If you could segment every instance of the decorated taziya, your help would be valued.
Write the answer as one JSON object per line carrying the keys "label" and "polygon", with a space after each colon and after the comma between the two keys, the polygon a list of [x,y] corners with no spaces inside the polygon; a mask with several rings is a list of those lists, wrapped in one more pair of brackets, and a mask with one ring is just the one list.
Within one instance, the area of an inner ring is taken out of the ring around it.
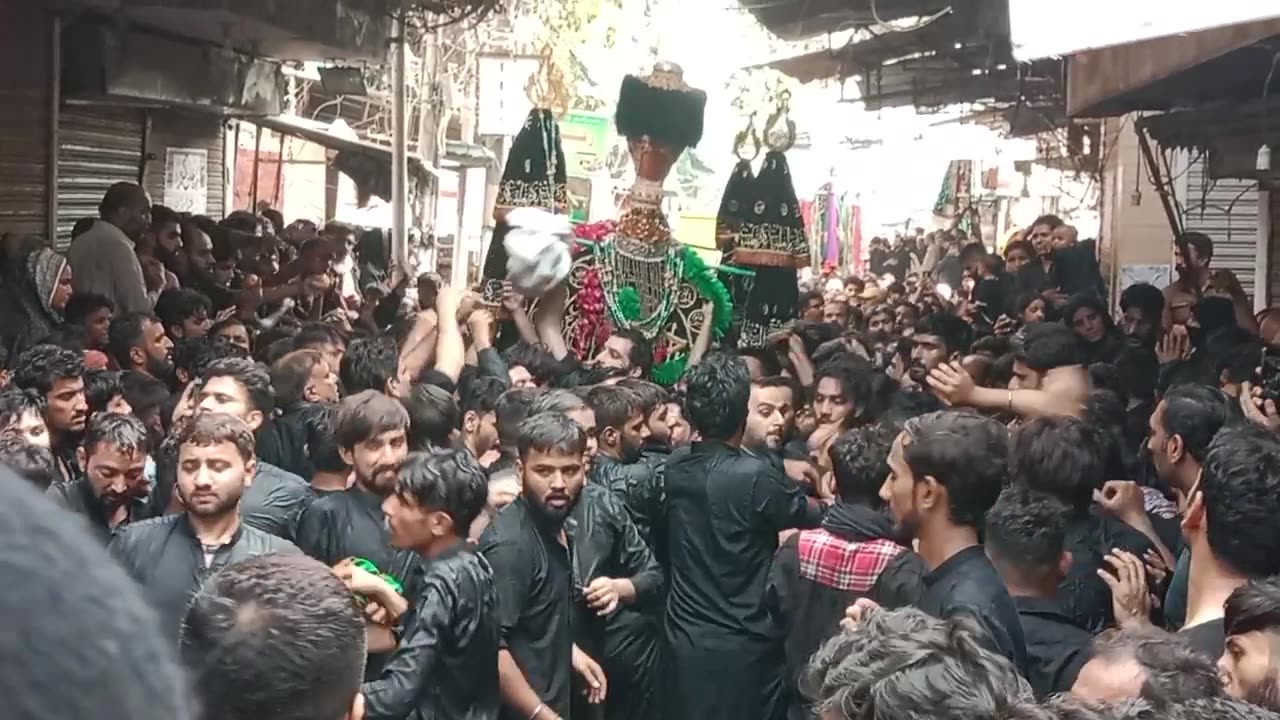
{"label": "decorated taziya", "polygon": [[578,357],[593,357],[597,344],[615,328],[637,330],[654,343],[654,380],[668,385],[678,380],[700,335],[706,344],[728,328],[733,313],[727,290],[693,249],[675,240],[662,207],[665,179],[682,153],[702,139],[706,94],[686,84],[680,66],[659,62],[647,76],[627,76],[622,83],[616,115],[617,131],[626,139],[637,176],[615,224],[578,226],[578,238],[585,240],[570,277],[571,290],[566,312],[567,334]]}

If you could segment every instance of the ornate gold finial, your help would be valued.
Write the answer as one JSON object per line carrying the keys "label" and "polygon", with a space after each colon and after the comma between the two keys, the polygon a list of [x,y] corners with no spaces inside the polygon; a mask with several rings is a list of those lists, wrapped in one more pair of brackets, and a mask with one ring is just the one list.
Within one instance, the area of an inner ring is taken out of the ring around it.
{"label": "ornate gold finial", "polygon": [[649,86],[665,90],[686,92],[693,89],[684,80],[682,67],[674,62],[658,61],[649,74],[641,78],[642,82]]}
{"label": "ornate gold finial", "polygon": [[756,112],[752,112],[749,117],[748,126],[735,136],[733,148],[735,154],[740,160],[753,161],[759,154],[761,147],[761,141],[755,125]]}
{"label": "ornate gold finial", "polygon": [[570,104],[570,94],[564,74],[555,59],[554,47],[548,41],[541,50],[538,68],[530,77],[526,85],[526,95],[534,107],[550,110],[561,118],[568,112]]}
{"label": "ornate gold finial", "polygon": [[[763,133],[764,137],[764,143],[771,151],[785,152],[791,149],[796,140],[796,125],[789,115],[791,94],[789,90],[783,90],[778,97],[777,106],[766,122]],[[782,128],[777,127],[781,122]]]}

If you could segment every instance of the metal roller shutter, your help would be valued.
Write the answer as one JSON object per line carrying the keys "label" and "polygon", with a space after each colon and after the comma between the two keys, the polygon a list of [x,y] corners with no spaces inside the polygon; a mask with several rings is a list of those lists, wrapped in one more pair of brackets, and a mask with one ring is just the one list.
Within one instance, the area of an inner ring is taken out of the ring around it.
{"label": "metal roller shutter", "polygon": [[1186,230],[1202,232],[1210,237],[1214,244],[1213,268],[1229,269],[1236,275],[1247,295],[1252,299],[1255,291],[1256,257],[1258,222],[1258,186],[1257,181],[1225,178],[1215,181],[1208,177],[1207,161],[1203,158],[1192,160],[1187,169],[1186,196],[1184,200],[1183,226]]}
{"label": "metal roller shutter", "polygon": [[166,155],[169,148],[193,148],[206,150],[208,154],[207,189],[207,215],[220,220],[225,214],[225,139],[223,121],[217,116],[159,109],[150,113],[151,122],[147,145],[148,154],[144,176],[144,186],[155,204],[164,204]]}
{"label": "metal roller shutter", "polygon": [[1268,307],[1280,305],[1280,187],[1275,187],[1268,193],[1270,218],[1268,264],[1269,268],[1269,295],[1266,299]]}
{"label": "metal roller shutter", "polygon": [[19,2],[0,2],[0,232],[48,237],[48,189],[50,156],[49,147],[52,85],[50,81],[52,48],[52,22],[41,3]]}
{"label": "metal roller shutter", "polygon": [[99,205],[109,187],[118,182],[139,182],[143,165],[144,116],[141,110],[98,105],[64,105],[61,110],[58,125],[57,248],[62,250],[69,246],[73,227],[82,218],[97,217]]}

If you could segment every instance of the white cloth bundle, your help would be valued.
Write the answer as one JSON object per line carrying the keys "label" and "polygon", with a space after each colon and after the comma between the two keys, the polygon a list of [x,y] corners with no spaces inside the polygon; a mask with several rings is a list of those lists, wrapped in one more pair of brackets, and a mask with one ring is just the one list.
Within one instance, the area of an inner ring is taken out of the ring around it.
{"label": "white cloth bundle", "polygon": [[516,290],[526,297],[541,297],[562,281],[570,272],[572,261],[570,248],[573,240],[573,229],[568,217],[536,208],[518,208],[510,211],[505,217],[510,229],[503,243],[508,256],[507,268],[508,279]]}

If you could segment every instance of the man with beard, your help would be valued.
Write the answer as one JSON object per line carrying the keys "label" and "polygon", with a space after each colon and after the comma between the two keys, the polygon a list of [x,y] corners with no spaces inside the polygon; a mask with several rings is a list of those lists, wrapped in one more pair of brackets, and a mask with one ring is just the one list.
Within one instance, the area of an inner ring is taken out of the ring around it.
{"label": "man with beard", "polygon": [[[497,660],[499,641],[496,614],[498,599],[490,564],[467,543],[468,529],[486,505],[487,483],[484,471],[466,450],[444,450],[432,455],[414,453],[401,466],[394,491],[382,503],[392,545],[420,554],[427,561],[418,596],[406,599],[415,604],[414,623],[405,627],[403,639],[378,679],[362,686],[367,720],[400,720],[404,718],[468,718],[472,720],[495,720],[499,709]],[[396,600],[394,590],[384,580],[346,564],[337,570],[354,592],[383,601],[384,606]]]}
{"label": "man with beard", "polygon": [[530,406],[528,417],[539,415],[551,412],[563,414],[578,425],[585,434],[584,458],[585,470],[590,471],[598,452],[598,438],[596,417],[590,405],[583,399],[572,391],[560,389],[544,391],[536,396]]}
{"label": "man with beard", "polygon": [[77,451],[79,463],[84,469],[84,477],[70,483],[54,484],[47,493],[60,506],[83,517],[105,545],[124,526],[147,517],[149,488],[144,472],[150,445],[147,430],[139,420],[131,416],[111,413],[98,413],[88,423],[82,445]]}
{"label": "man with beard", "polygon": [[83,377],[85,370],[80,354],[52,345],[37,345],[18,357],[12,377],[13,385],[19,389],[33,392],[45,401],[44,418],[50,440],[48,445],[57,460],[62,481],[70,482],[79,476],[79,467],[76,460],[76,451],[87,420],[88,405],[85,394]]}
{"label": "man with beard", "polygon": [[688,372],[687,407],[690,421],[703,440],[672,454],[666,467],[670,578],[665,627],[669,718],[776,720],[787,716],[783,640],[765,598],[770,566],[780,530],[818,525],[823,513],[775,464],[742,448],[751,390],[746,365],[732,355],[713,352]]}
{"label": "man with beard", "polygon": [[71,268],[75,291],[81,293],[95,293],[105,296],[122,312],[146,312],[151,306],[135,245],[151,225],[151,202],[145,190],[135,183],[121,182],[111,186],[99,205],[99,219],[94,222],[91,228],[73,240],[66,257]]}
{"label": "man with beard", "polygon": [[115,317],[110,324],[108,347],[111,355],[122,370],[135,372],[168,383],[174,381],[173,343],[166,333],[160,319],[150,313],[136,312]]}
{"label": "man with beard", "polygon": [[867,332],[868,338],[876,348],[883,347],[892,341],[896,333],[895,312],[889,304],[882,304],[873,309],[867,319]]}
{"label": "man with beard", "polygon": [[117,533],[107,549],[140,585],[144,595],[160,616],[162,634],[177,643],[181,623],[193,595],[207,576],[226,566],[254,556],[277,552],[297,552],[293,544],[240,522],[240,501],[245,490],[254,480],[255,463],[253,431],[240,419],[224,414],[210,413],[198,415],[178,430],[177,492],[186,511],[132,524]]}
{"label": "man with beard", "polygon": [[[590,484],[609,489],[623,506],[650,550],[655,547],[655,533],[662,529],[664,492],[661,470],[641,461],[643,445],[649,435],[639,397],[631,391],[618,386],[600,385],[590,390],[587,400],[595,414],[599,451],[590,473]],[[606,710],[606,717],[643,719],[656,716],[660,622],[659,614],[652,608],[647,611],[622,609],[608,618],[605,636],[603,664],[607,677],[612,679]]]}
{"label": "man with beard", "polygon": [[578,618],[575,605],[583,601],[613,612],[624,593],[634,599],[637,589],[631,582],[578,575],[574,540],[566,525],[582,493],[585,477],[586,432],[561,412],[548,412],[530,416],[520,427],[518,441],[518,467],[522,480],[522,494],[499,513],[480,539],[481,551],[493,567],[495,582],[499,588],[498,618],[500,633],[498,657],[499,685],[503,706],[498,716],[504,720],[556,720],[573,717],[575,674],[580,676],[590,705],[600,705],[607,697],[606,677],[600,665],[576,644],[573,620]]}
{"label": "man with beard", "polygon": [[[994,420],[973,414],[943,411],[908,420],[894,442],[888,458],[889,473],[880,490],[880,498],[887,502],[898,533],[916,542],[918,552],[929,571],[924,578],[925,590],[916,607],[941,620],[964,616],[981,626],[987,646],[1005,656],[1025,675],[1027,655],[1021,624],[1014,604],[1000,576],[979,543],[979,530],[988,511],[995,503],[1007,477],[1008,436],[1005,427]],[[849,619],[857,623],[874,603],[864,598],[847,610]]]}
{"label": "man with beard", "polygon": [[[399,468],[408,455],[408,414],[399,402],[379,392],[368,390],[346,398],[339,404],[334,425],[334,437],[341,457],[352,469],[356,480],[350,489],[321,496],[303,511],[297,530],[297,543],[304,552],[332,567],[350,557],[365,558],[401,583],[408,598],[416,598],[421,561],[417,554],[392,546],[381,505],[396,488]],[[389,656],[385,650],[396,646],[389,627],[374,624],[370,629],[370,648],[383,648],[380,653],[371,652],[366,673],[366,680],[377,680]]]}
{"label": "man with beard", "polygon": [[1120,307],[1122,312],[1121,328],[1126,336],[1137,339],[1147,346],[1154,348],[1163,334],[1162,320],[1165,303],[1164,295],[1153,285],[1146,283],[1136,283],[1126,288],[1121,294]]}
{"label": "man with beard", "polygon": [[1232,696],[1274,711],[1280,711],[1280,579],[1272,578],[1263,580],[1253,580],[1233,591],[1225,603],[1226,648],[1218,664],[1228,693]]}
{"label": "man with beard", "polygon": [[794,426],[794,401],[791,381],[783,375],[752,380],[748,404],[748,413],[742,443],[745,448],[767,454],[781,452]]}
{"label": "man with beard", "polygon": [[462,443],[482,465],[487,465],[496,457],[500,443],[496,426],[496,406],[499,398],[506,389],[505,383],[495,378],[482,376],[476,376],[461,384],[459,408],[460,433]]}
{"label": "man with beard", "polygon": [[624,378],[615,385],[629,390],[636,396],[648,432],[642,448],[642,461],[660,467],[673,449],[672,442],[671,412],[674,404],[667,390],[656,384],[648,381],[634,378]]}
{"label": "man with beard", "polygon": [[942,313],[933,313],[917,323],[912,338],[911,361],[907,375],[913,385],[926,388],[929,372],[941,364],[960,360],[969,351],[972,333],[968,323],[956,316]]}
{"label": "man with beard", "polygon": [[1257,327],[1252,315],[1252,310],[1238,280],[1229,269],[1211,270],[1214,249],[1212,239],[1201,232],[1183,232],[1176,237],[1173,243],[1174,264],[1177,277],[1163,292],[1167,312],[1164,325],[1186,325],[1191,319],[1193,306],[1212,290],[1225,290],[1227,295],[1231,298],[1237,322],[1243,328],[1256,331]]}
{"label": "man with beard", "polygon": [[[829,638],[838,633],[845,609],[864,596],[890,610],[915,603],[923,592],[922,577],[926,572],[920,558],[902,545],[894,535],[892,522],[885,516],[878,491],[888,473],[887,457],[895,435],[880,426],[868,426],[844,432],[831,446],[829,454],[838,499],[827,512],[820,528],[804,530],[791,536],[780,546],[771,569],[768,598],[786,632],[787,679],[794,689],[812,654]],[[787,715],[793,720],[812,718],[812,710],[797,691]]]}
{"label": "man with beard", "polygon": [[[274,411],[274,401],[269,373],[264,366],[242,358],[228,358],[212,362],[204,371],[201,385],[195,398],[198,413],[217,412],[231,415],[245,422],[256,434]],[[244,495],[241,510],[247,525],[292,541],[299,517],[312,498],[306,482],[300,477],[259,459],[255,464],[253,481]]]}

